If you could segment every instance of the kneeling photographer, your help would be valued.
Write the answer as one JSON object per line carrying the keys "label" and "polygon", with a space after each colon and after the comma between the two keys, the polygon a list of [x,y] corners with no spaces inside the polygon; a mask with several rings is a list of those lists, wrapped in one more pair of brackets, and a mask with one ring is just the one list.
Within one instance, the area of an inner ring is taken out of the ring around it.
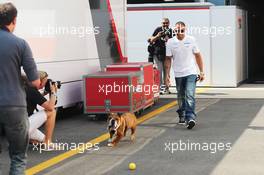
{"label": "kneeling photographer", "polygon": [[149,44],[148,48],[149,56],[149,62],[154,62],[157,66],[157,67],[160,72],[160,87],[161,85],[160,92],[163,93],[166,91],[169,92],[169,87],[165,87],[165,72],[164,65],[166,53],[166,43],[168,40],[168,39],[172,38],[173,34],[172,30],[173,29],[169,28],[169,19],[167,18],[163,18],[162,21],[162,26],[156,28],[152,35],[148,40]]}
{"label": "kneeling photographer", "polygon": [[[55,146],[52,141],[52,137],[55,125],[56,113],[55,107],[57,100],[57,89],[60,88],[60,82],[52,82],[52,80],[48,79],[48,75],[47,73],[43,71],[38,71],[41,83],[39,89],[37,89],[33,87],[29,85],[31,84],[25,83],[26,96],[27,104],[27,109],[29,117],[29,137],[31,142],[34,143],[41,143],[45,144],[45,148],[48,150],[56,149]],[[38,128],[42,126],[45,122],[45,134],[41,132]],[[37,105],[38,105],[44,108],[43,110],[37,110]],[[45,90],[43,94],[39,92],[39,90],[45,88]],[[44,96],[46,95],[49,94],[49,100],[47,100]]]}

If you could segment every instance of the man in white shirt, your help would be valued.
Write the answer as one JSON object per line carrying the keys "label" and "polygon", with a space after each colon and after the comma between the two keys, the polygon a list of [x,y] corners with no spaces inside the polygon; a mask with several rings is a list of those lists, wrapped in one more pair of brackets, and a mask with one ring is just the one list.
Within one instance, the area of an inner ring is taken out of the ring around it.
{"label": "man in white shirt", "polygon": [[178,94],[178,99],[179,109],[176,111],[179,115],[179,124],[186,124],[188,129],[192,129],[195,125],[195,120],[196,116],[195,111],[195,95],[196,81],[198,80],[203,81],[205,77],[203,71],[203,63],[201,55],[198,47],[194,37],[185,34],[186,30],[186,25],[182,22],[177,22],[174,31],[175,29],[176,36],[168,40],[166,47],[166,58],[165,62],[166,78],[166,85],[169,85],[169,76],[171,65],[171,60],[173,60],[172,69],[173,67],[175,77],[177,90]]}

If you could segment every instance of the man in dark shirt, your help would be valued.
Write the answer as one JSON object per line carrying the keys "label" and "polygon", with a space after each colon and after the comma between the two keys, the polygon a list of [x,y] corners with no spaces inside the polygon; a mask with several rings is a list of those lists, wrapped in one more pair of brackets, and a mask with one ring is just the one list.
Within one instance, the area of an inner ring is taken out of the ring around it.
{"label": "man in dark shirt", "polygon": [[[51,93],[49,94],[50,96],[48,101],[44,96],[47,93],[41,94],[38,90],[44,88],[46,84],[48,79],[48,75],[46,72],[40,71],[39,70],[39,75],[41,83],[39,88],[39,89],[33,87],[29,85],[26,85],[25,90],[26,88],[27,109],[29,117],[29,138],[34,142],[42,143],[46,144],[46,149],[51,150],[55,146],[52,142],[52,137],[54,129],[56,116],[55,103],[56,103],[57,95],[56,96],[57,89],[56,85],[54,85],[50,84]],[[45,134],[42,133],[38,128],[42,126],[45,122]],[[34,111],[37,109],[37,105],[41,106],[44,110]]]}
{"label": "man in dark shirt", "polygon": [[47,99],[38,91],[39,90],[31,86],[27,86],[26,88],[27,104],[27,111],[29,116],[31,116],[34,112],[37,107],[38,104],[40,106],[47,101]]}
{"label": "man in dark shirt", "polygon": [[22,84],[21,75],[21,67],[23,67],[29,81],[31,82],[33,86],[38,88],[40,82],[38,77],[36,65],[34,61],[30,47],[25,40],[17,37],[13,34],[16,24],[17,9],[10,3],[0,4],[0,130],[4,129],[5,136],[9,144],[9,155],[11,160],[10,171],[10,175],[23,175],[26,167],[26,155],[28,144],[28,118],[26,108],[26,100],[25,91]]}
{"label": "man in dark shirt", "polygon": [[166,55],[166,43],[170,37],[171,39],[173,35],[172,29],[170,28],[169,27],[169,19],[167,18],[163,18],[162,21],[162,26],[156,28],[152,35],[148,41],[153,45],[153,53],[151,53],[153,58],[154,63],[156,64],[158,69],[160,73],[160,85],[161,87],[160,92],[163,93],[166,91],[169,92],[169,87],[165,87],[165,78],[164,80],[165,74],[164,63]]}

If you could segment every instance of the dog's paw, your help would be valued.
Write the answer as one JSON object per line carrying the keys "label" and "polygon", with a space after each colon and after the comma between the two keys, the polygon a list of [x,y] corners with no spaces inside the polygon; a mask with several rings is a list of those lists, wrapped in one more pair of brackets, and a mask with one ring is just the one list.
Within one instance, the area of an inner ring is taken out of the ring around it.
{"label": "dog's paw", "polygon": [[114,147],[116,145],[112,143],[108,143],[107,146],[110,147]]}
{"label": "dog's paw", "polygon": [[135,136],[133,135],[130,137],[131,141],[134,141],[135,140]]}
{"label": "dog's paw", "polygon": [[113,144],[112,143],[108,143],[107,146],[109,147],[113,147]]}

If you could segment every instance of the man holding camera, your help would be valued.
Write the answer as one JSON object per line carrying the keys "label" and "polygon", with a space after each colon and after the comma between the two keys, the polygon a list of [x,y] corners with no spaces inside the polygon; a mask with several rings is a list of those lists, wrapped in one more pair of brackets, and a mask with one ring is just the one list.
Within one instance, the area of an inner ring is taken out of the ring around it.
{"label": "man holding camera", "polygon": [[40,81],[37,72],[37,68],[30,48],[26,41],[14,35],[13,33],[16,27],[17,8],[11,3],[1,3],[0,6],[0,132],[2,129],[9,144],[9,153],[11,165],[9,175],[23,175],[26,167],[26,160],[27,156],[26,154],[28,146],[28,120],[26,106],[26,102],[25,91],[22,84],[21,75],[21,67],[23,67],[28,79],[33,87],[39,87]]}
{"label": "man holding camera", "polygon": [[169,86],[165,86],[164,83],[165,85],[164,79],[165,81],[165,74],[164,63],[166,55],[166,43],[170,37],[171,39],[173,35],[172,30],[169,26],[170,23],[168,18],[163,18],[162,21],[162,26],[156,28],[154,32],[153,33],[152,37],[150,37],[148,41],[149,41],[150,44],[153,45],[152,53],[150,53],[150,57],[153,57],[153,60],[157,67],[160,72],[160,83],[161,89],[160,87],[161,93],[167,92],[165,91],[169,92]]}
{"label": "man holding camera", "polygon": [[[43,143],[45,146],[46,150],[54,150],[56,145],[52,143],[52,137],[55,125],[56,113],[55,107],[57,98],[56,91],[57,93],[57,87],[56,83],[52,83],[48,79],[48,75],[47,73],[43,71],[39,71],[39,75],[41,83],[39,89],[36,88],[26,84],[25,89],[26,89],[27,103],[27,107],[29,118],[29,137],[32,143]],[[42,94],[38,91],[43,88],[48,86],[49,92],[45,92]],[[38,128],[44,124],[45,122],[45,134],[42,133]],[[39,105],[45,109],[41,110],[34,113],[35,110],[37,110],[37,105]],[[47,100],[44,96],[46,95],[49,94],[49,100]]]}

